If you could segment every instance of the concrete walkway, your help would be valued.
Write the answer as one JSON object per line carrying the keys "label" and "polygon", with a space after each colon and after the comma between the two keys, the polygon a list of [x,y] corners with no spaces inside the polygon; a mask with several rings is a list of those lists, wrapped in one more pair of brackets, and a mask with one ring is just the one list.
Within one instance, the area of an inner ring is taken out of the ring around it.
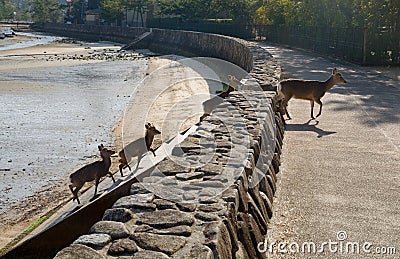
{"label": "concrete walkway", "polygon": [[[287,245],[296,242],[290,248],[295,252],[299,244],[299,253],[288,255],[285,251],[281,254],[277,253],[278,249],[274,245],[273,254],[269,254],[269,258],[399,258],[400,252],[400,82],[358,66],[339,63],[309,53],[272,46],[263,45],[279,62],[286,78],[298,78],[324,80],[328,78],[333,67],[337,67],[348,83],[335,87],[321,99],[324,105],[322,115],[316,120],[309,121],[310,105],[308,101],[292,99],[289,103],[289,111],[293,119],[288,121],[283,152],[280,179],[268,242],[282,242]],[[307,245],[302,253],[303,242],[315,242],[317,252],[309,252]],[[392,252],[392,247],[396,248],[396,255],[384,256],[378,252]],[[328,243],[323,248],[324,252],[319,254],[324,241]],[[320,109],[316,103],[315,114]],[[358,244],[361,252],[356,252]],[[354,245],[356,251],[351,251]],[[332,243],[329,248],[330,239]]]}

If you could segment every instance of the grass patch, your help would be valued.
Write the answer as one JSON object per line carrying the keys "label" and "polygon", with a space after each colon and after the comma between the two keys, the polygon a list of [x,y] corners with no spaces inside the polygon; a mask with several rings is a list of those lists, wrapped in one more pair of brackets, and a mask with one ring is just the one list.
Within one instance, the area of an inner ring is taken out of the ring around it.
{"label": "grass patch", "polygon": [[13,249],[15,245],[16,245],[24,238],[30,233],[43,223],[45,221],[59,209],[63,206],[69,201],[72,199],[69,199],[64,201],[60,204],[54,208],[49,211],[34,222],[26,229],[17,236],[5,246],[2,248],[0,248],[0,258],[2,258],[5,254]]}
{"label": "grass patch", "polygon": [[0,249],[0,257],[4,256],[8,251],[12,248],[21,240],[30,233],[37,227],[47,219],[49,218],[47,217],[49,216],[45,215],[41,217],[33,223],[26,229],[21,233],[5,246],[4,247]]}
{"label": "grass patch", "polygon": [[25,230],[20,234],[22,235],[26,235],[30,233],[31,232],[44,221],[48,218],[45,214],[44,216],[40,217],[38,220],[33,223]]}

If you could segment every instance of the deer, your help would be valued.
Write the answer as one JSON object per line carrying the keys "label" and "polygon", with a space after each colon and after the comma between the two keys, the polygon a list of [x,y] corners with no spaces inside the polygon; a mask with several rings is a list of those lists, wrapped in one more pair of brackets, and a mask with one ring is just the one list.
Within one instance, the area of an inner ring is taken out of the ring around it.
{"label": "deer", "polygon": [[151,146],[153,142],[154,136],[162,133],[157,129],[156,129],[154,125],[150,123],[145,124],[146,131],[145,136],[134,141],[130,143],[126,146],[118,153],[120,158],[119,161],[120,162],[119,169],[122,177],[123,175],[122,169],[128,168],[131,172],[131,168],[128,163],[133,157],[138,157],[136,168],[137,169],[142,158],[144,154],[151,151],[155,157],[156,155],[154,150]]}
{"label": "deer", "polygon": [[330,77],[325,81],[307,80],[293,79],[289,79],[280,81],[277,87],[278,99],[282,100],[282,106],[283,112],[287,115],[288,119],[291,119],[287,109],[288,103],[291,98],[309,100],[311,105],[311,118],[315,119],[313,112],[314,102],[318,103],[320,107],[319,112],[316,117],[319,117],[321,114],[323,105],[321,99],[325,94],[329,90],[335,85],[339,84],[343,84],[347,82],[337,70],[338,69],[334,68]]}
{"label": "deer", "polygon": [[[115,180],[112,174],[109,170],[111,163],[111,156],[116,152],[105,148],[102,144],[98,146],[102,160],[94,162],[83,167],[76,171],[70,175],[70,183],[69,187],[73,195],[73,201],[76,199],[79,205],[80,201],[78,197],[78,192],[83,186],[86,182],[90,182],[95,180],[95,187],[94,198],[97,193],[97,189],[100,179],[108,174],[109,174],[115,184]],[[75,187],[75,189],[72,188]]]}
{"label": "deer", "polygon": [[224,91],[223,91],[217,95],[208,100],[207,100],[202,103],[204,114],[200,117],[199,124],[203,121],[205,117],[209,116],[216,107],[223,102],[223,100],[227,98],[229,94],[237,88],[242,83],[235,76],[229,75],[228,76],[228,82],[229,80],[228,89]]}

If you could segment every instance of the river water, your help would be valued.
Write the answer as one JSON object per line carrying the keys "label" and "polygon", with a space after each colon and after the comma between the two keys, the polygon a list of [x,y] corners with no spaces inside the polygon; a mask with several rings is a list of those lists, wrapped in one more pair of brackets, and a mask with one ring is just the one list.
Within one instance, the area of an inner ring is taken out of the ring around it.
{"label": "river water", "polygon": [[25,66],[26,62],[35,62],[30,58],[24,55],[2,58],[2,50],[14,48],[22,48],[53,42],[57,37],[40,36],[36,40],[0,47],[0,67],[2,62],[13,65],[15,69],[0,71],[0,208],[1,213],[25,198],[34,194],[55,181],[65,180],[71,172],[87,163],[96,160],[98,152],[97,147],[100,143],[111,146],[112,140],[110,133],[112,128],[122,115],[132,93],[145,74],[146,70],[146,60],[141,59],[133,60],[105,61],[79,64],[75,63],[64,66]]}

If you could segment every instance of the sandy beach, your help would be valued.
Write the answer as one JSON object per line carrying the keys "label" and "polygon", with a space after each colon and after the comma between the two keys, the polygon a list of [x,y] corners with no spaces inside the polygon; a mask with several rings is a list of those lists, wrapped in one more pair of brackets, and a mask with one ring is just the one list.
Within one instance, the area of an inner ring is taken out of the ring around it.
{"label": "sandy beach", "polygon": [[[176,105],[186,105],[194,95],[198,104],[210,97],[210,82],[200,79],[197,72],[179,62],[185,58],[174,56],[154,57],[148,58],[132,52],[118,53],[120,46],[112,43],[87,43],[63,40],[52,43],[33,47],[0,51],[0,98],[8,99],[31,94],[35,96],[44,95],[44,108],[24,111],[21,116],[37,113],[44,115],[36,120],[45,120],[54,108],[58,123],[48,123],[46,129],[52,129],[50,137],[46,131],[39,138],[42,149],[44,141],[46,152],[38,151],[33,162],[29,149],[38,143],[31,141],[26,145],[26,137],[18,142],[11,137],[12,126],[5,124],[1,130],[8,133],[6,147],[8,158],[2,155],[0,161],[0,174],[1,182],[6,184],[0,187],[4,194],[0,199],[0,204],[6,208],[0,211],[0,227],[3,231],[0,240],[1,248],[43,215],[53,210],[71,198],[68,186],[68,177],[71,171],[97,159],[97,145],[101,142],[117,151],[132,140],[144,135],[144,122],[151,122],[162,131],[162,136],[158,135],[154,142],[154,147],[197,122],[202,113],[201,104],[184,112]],[[118,158],[113,158],[112,172],[116,172],[118,167]],[[21,185],[30,190],[21,193],[14,191]],[[36,164],[43,164],[38,173],[33,169]],[[70,92],[81,88],[85,90],[76,95]],[[78,110],[76,117],[68,118],[68,114]],[[17,156],[28,151],[27,160]],[[16,158],[9,158],[17,148]],[[87,131],[87,127],[94,127],[97,131]],[[186,78],[198,78],[187,82]],[[60,97],[54,94],[64,91]],[[98,120],[90,120],[95,114]],[[91,84],[81,78],[90,79]],[[84,103],[73,101],[83,99]],[[51,102],[54,98],[62,101]],[[20,125],[16,124],[14,130]]]}

